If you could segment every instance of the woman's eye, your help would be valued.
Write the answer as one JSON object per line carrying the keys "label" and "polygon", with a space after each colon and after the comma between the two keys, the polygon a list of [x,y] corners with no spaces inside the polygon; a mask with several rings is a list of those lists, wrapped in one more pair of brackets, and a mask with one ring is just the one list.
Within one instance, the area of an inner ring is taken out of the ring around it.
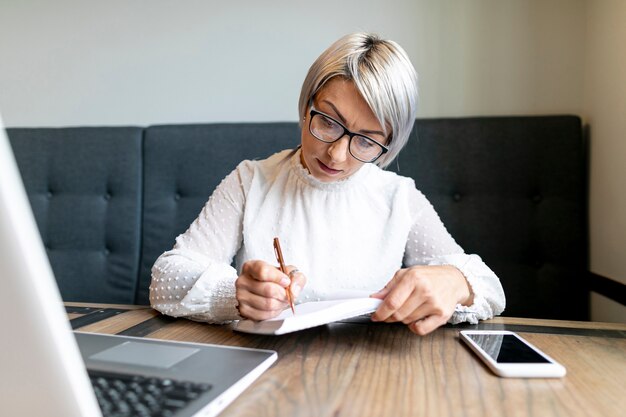
{"label": "woman's eye", "polygon": [[358,146],[362,148],[370,148],[374,146],[374,144],[369,140],[363,137],[358,136],[354,136],[357,141]]}
{"label": "woman's eye", "polygon": [[325,126],[329,128],[334,128],[338,126],[337,123],[330,119],[326,117],[323,117],[322,119],[323,121]]}

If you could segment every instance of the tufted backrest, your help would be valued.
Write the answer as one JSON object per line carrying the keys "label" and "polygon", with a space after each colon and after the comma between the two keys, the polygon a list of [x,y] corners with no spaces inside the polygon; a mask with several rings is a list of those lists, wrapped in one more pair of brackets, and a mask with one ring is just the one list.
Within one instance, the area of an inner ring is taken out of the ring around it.
{"label": "tufted backrest", "polygon": [[64,300],[92,302],[133,303],[135,298],[139,257],[141,206],[141,150],[142,128],[100,127],[96,128],[63,128],[7,129],[11,142],[40,232]]}
{"label": "tufted backrest", "polygon": [[185,231],[196,217],[217,185],[244,159],[263,159],[280,150],[292,148],[300,143],[299,129],[295,123],[251,123],[247,124],[220,124],[161,126],[148,127],[145,136],[145,182],[143,248],[137,302],[147,304],[149,295],[150,270],[156,259],[163,251],[171,249],[176,236]]}
{"label": "tufted backrest", "polygon": [[[221,124],[153,126],[145,129],[125,128],[8,129],[8,131],[48,253],[65,300],[148,304],[150,268],[159,255],[172,247],[175,237],[187,229],[219,182],[243,159],[259,159],[299,144],[300,133],[296,123],[237,123]],[[412,178],[433,204],[451,233],[466,252],[479,254],[500,277],[508,298],[505,315],[562,319],[588,319],[589,292],[586,277],[588,267],[586,146],[583,140],[580,119],[572,116],[544,117],[500,117],[418,120],[410,141],[390,169]]]}
{"label": "tufted backrest", "polygon": [[571,319],[588,319],[589,312],[587,220],[586,152],[580,118],[572,116],[552,116],[548,117],[504,117],[418,120],[411,142],[391,168],[415,179],[417,185],[431,201],[449,230],[466,252],[479,254],[501,279],[507,298],[505,315],[516,316]]}

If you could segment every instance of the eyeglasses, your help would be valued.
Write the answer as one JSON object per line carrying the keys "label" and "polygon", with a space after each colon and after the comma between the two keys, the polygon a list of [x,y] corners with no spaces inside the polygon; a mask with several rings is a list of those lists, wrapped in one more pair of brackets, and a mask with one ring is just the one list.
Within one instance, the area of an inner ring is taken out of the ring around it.
{"label": "eyeglasses", "polygon": [[317,139],[326,143],[332,143],[337,141],[346,135],[349,135],[349,153],[356,159],[362,162],[369,163],[376,161],[382,155],[388,151],[387,147],[381,144],[372,138],[351,132],[339,122],[327,115],[311,108],[310,113],[309,132]]}

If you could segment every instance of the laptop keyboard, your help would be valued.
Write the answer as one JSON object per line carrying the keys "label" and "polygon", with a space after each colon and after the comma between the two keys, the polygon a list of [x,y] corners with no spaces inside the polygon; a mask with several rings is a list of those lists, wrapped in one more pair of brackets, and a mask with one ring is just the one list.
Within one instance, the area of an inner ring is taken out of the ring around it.
{"label": "laptop keyboard", "polygon": [[133,375],[89,370],[88,373],[104,417],[167,417],[174,416],[176,412],[212,388],[210,384],[205,384]]}

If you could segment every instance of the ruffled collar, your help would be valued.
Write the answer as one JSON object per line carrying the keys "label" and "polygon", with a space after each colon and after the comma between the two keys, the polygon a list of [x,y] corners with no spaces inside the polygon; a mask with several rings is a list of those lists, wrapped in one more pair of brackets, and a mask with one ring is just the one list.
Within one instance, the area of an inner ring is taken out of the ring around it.
{"label": "ruffled collar", "polygon": [[327,191],[339,191],[348,189],[357,184],[362,183],[372,170],[377,167],[372,164],[365,164],[356,172],[347,178],[332,182],[323,182],[317,179],[309,173],[308,169],[303,166],[301,162],[301,148],[298,148],[296,152],[291,156],[290,165],[292,170],[300,180],[314,188]]}

